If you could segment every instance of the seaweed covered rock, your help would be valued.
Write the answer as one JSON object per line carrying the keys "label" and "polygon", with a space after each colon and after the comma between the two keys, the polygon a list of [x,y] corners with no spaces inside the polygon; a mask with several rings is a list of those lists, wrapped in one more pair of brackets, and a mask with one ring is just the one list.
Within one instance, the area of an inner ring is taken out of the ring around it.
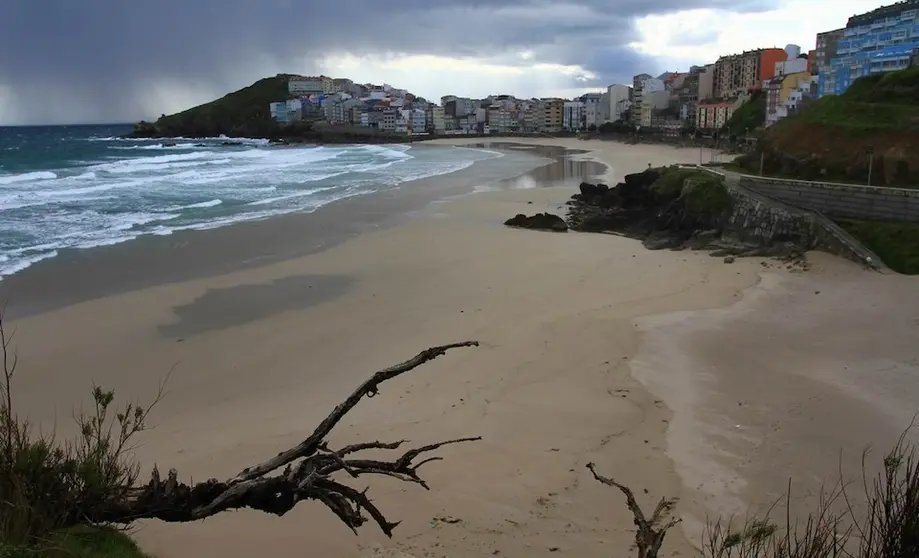
{"label": "seaweed covered rock", "polygon": [[514,217],[505,221],[505,225],[511,227],[522,228],[534,230],[541,230],[555,232],[565,232],[569,229],[564,219],[556,215],[548,213],[538,213],[532,216],[527,216],[523,214],[518,214]]}

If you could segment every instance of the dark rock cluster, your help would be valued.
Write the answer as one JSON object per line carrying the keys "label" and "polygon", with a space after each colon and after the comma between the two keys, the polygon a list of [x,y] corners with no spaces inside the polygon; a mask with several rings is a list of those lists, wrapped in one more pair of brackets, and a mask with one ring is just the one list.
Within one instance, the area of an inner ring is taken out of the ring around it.
{"label": "dark rock cluster", "polygon": [[644,172],[627,175],[623,182],[611,188],[602,184],[581,183],[579,192],[568,203],[568,223],[573,230],[588,232],[614,232],[642,240],[649,249],[656,249],[690,247],[699,249],[705,247],[709,241],[719,238],[725,222],[731,211],[732,200],[724,186],[715,178],[687,169],[667,169],[660,171],[650,169]]}
{"label": "dark rock cluster", "polygon": [[672,167],[627,175],[622,182],[612,187],[602,184],[581,183],[578,191],[567,203],[567,223],[559,217],[548,213],[531,216],[520,214],[504,223],[509,226],[542,230],[612,233],[639,239],[648,249],[709,250],[713,256],[724,257],[726,263],[731,263],[734,256],[798,257],[804,250],[793,242],[776,242],[767,245],[743,242],[726,227],[733,210],[734,200],[720,179],[696,170]]}
{"label": "dark rock cluster", "polygon": [[504,222],[506,226],[512,227],[555,232],[567,232],[568,226],[562,218],[556,215],[548,213],[538,213],[532,216],[527,216],[523,214],[518,214],[514,217]]}

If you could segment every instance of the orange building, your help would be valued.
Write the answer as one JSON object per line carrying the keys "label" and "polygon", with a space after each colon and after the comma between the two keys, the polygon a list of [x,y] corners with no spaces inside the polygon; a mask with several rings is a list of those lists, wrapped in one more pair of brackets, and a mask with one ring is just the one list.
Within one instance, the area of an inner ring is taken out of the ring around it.
{"label": "orange building", "polygon": [[731,99],[750,91],[759,90],[763,82],[775,76],[775,63],[787,60],[787,54],[784,49],[774,48],[768,48],[748,51],[738,54],[720,57],[715,64],[713,75],[713,96],[720,99]]}
{"label": "orange building", "polygon": [[807,72],[812,75],[816,75],[816,50],[810,50],[807,55]]}
{"label": "orange building", "polygon": [[783,49],[777,48],[767,48],[762,50],[760,58],[760,69],[759,78],[753,89],[760,89],[764,81],[771,79],[775,76],[775,66],[777,62],[781,62],[787,60],[788,53]]}

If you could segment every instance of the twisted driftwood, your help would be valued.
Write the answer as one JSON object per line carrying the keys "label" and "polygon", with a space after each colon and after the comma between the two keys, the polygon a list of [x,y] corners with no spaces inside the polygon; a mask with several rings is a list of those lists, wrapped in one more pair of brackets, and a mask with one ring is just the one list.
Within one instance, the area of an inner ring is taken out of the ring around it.
{"label": "twisted driftwood", "polygon": [[589,463],[585,466],[590,470],[596,480],[608,486],[617,488],[625,495],[627,506],[633,515],[634,522],[637,527],[635,538],[639,558],[657,558],[668,530],[681,522],[678,518],[668,517],[676,502],[675,500],[662,498],[655,508],[650,519],[646,518],[631,489],[613,479],[602,476],[597,473],[593,463]]}
{"label": "twisted driftwood", "polygon": [[428,348],[407,361],[377,372],[360,386],[330,413],[303,442],[262,463],[245,469],[233,478],[222,482],[214,479],[192,485],[178,482],[176,469],[169,470],[167,480],[162,480],[157,469],[153,471],[151,480],[144,486],[132,488],[123,499],[108,502],[90,517],[84,517],[83,521],[98,523],[129,523],[139,519],[154,518],[169,522],[186,522],[205,518],[227,510],[249,508],[281,516],[303,500],[316,500],[328,507],[340,520],[353,530],[366,522],[365,511],[387,536],[392,536],[392,530],[399,522],[390,522],[368,497],[365,490],[358,490],[332,477],[342,471],[354,479],[362,475],[383,475],[418,484],[428,490],[428,486],[418,474],[419,467],[441,457],[428,457],[416,462],[419,457],[446,445],[482,439],[478,437],[454,439],[411,449],[392,461],[359,458],[357,454],[363,450],[376,449],[396,450],[407,441],[358,443],[336,450],[330,449],[324,440],[338,423],[364,396],[371,397],[377,394],[380,384],[445,354],[447,350],[460,347],[479,346],[476,340]]}

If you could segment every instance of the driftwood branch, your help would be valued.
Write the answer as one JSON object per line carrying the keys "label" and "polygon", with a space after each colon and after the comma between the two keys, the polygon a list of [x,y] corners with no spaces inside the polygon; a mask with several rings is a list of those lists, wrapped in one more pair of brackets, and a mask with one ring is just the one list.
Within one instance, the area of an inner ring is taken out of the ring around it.
{"label": "driftwood branch", "polygon": [[397,523],[390,522],[368,497],[366,491],[353,488],[332,477],[338,472],[351,479],[366,475],[387,476],[429,487],[418,473],[419,467],[440,457],[422,457],[446,445],[479,440],[480,437],[458,438],[407,450],[392,461],[359,458],[356,454],[366,450],[397,450],[407,441],[385,442],[377,441],[350,445],[337,450],[330,449],[325,439],[346,414],[366,396],[371,397],[378,393],[380,384],[431,361],[453,348],[479,346],[476,340],[428,348],[409,360],[377,372],[352,393],[328,415],[304,441],[264,462],[246,469],[231,479],[222,482],[214,479],[192,485],[180,483],[175,469],[170,470],[164,481],[155,467],[148,484],[130,490],[126,497],[98,506],[90,517],[74,518],[74,522],[88,522],[129,523],[139,519],[154,518],[169,522],[186,522],[205,518],[227,510],[249,508],[281,516],[303,500],[314,500],[322,503],[353,531],[366,522],[365,512],[389,537]]}
{"label": "driftwood branch", "polygon": [[627,506],[632,513],[637,529],[635,539],[639,558],[657,558],[667,531],[679,523],[680,519],[669,516],[677,500],[662,498],[658,503],[649,520],[645,515],[630,488],[612,479],[598,474],[593,463],[589,463],[585,466],[590,470],[594,478],[605,485],[617,488],[624,494]]}

